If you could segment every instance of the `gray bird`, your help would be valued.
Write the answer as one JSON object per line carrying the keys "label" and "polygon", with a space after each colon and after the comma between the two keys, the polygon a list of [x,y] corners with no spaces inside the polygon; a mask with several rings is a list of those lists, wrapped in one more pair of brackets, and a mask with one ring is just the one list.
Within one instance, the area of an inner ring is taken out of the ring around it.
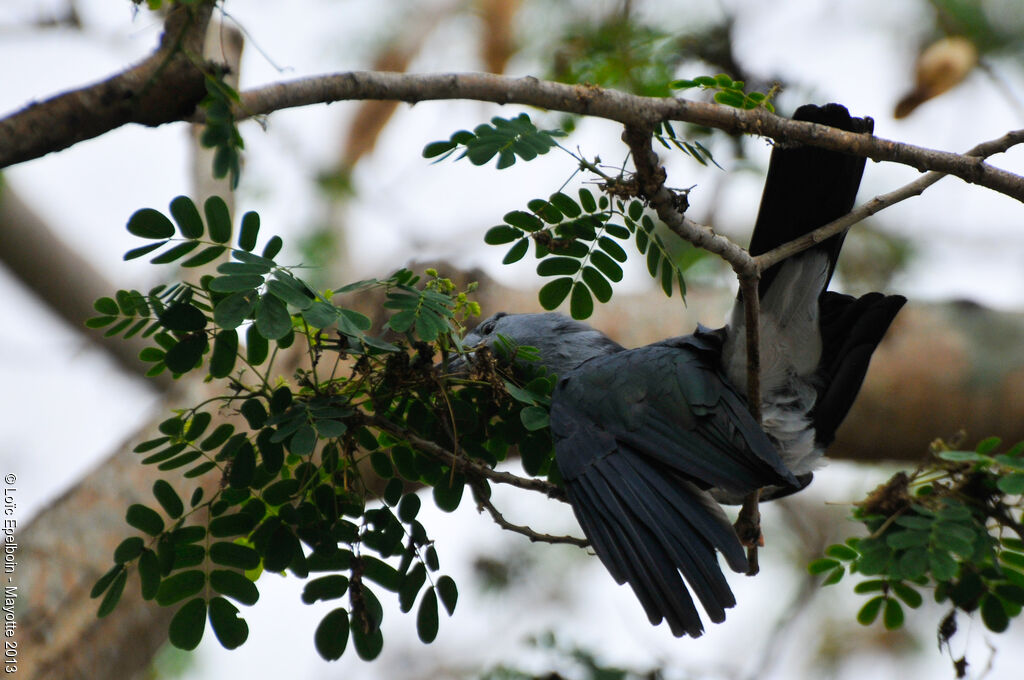
{"label": "gray bird", "polygon": [[[720,623],[735,600],[717,560],[718,551],[735,572],[748,569],[743,547],[717,501],[736,502],[756,490],[769,489],[769,498],[802,489],[855,399],[873,353],[906,298],[873,293],[857,298],[824,290],[833,274],[844,235],[837,235],[763,272],[760,284],[763,427],[752,418],[745,399],[746,355],[742,296],[738,297],[728,326],[626,350],[587,325],[555,314],[495,315],[484,321],[464,341],[465,346],[494,346],[500,337],[539,349],[539,362],[560,378],[552,395],[551,422],[557,461],[570,504],[593,549],[618,583],[629,583],[653,624],[666,620],[675,636],[703,634],[703,624],[689,591],[694,592],[712,621]],[[865,159],[815,148],[777,144],[774,149],[749,251],[758,255],[840,217],[851,210],[864,168]],[[793,117],[856,132],[872,132],[871,118],[852,118],[843,106],[802,106]]]}

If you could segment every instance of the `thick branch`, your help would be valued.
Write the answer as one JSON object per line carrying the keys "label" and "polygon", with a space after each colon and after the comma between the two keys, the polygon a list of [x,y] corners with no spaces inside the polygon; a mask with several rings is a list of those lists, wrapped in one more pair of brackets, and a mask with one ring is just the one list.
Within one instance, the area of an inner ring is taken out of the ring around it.
{"label": "thick branch", "polygon": [[381,72],[349,72],[339,74],[311,77],[279,83],[243,93],[240,107],[243,117],[266,114],[280,109],[354,99],[383,99],[410,102],[445,99],[467,99],[505,104],[514,103],[608,119],[645,129],[665,120],[682,121],[718,128],[727,132],[755,134],[783,141],[796,142],[912,166],[920,170],[940,171],[1024,201],[1024,178],[988,165],[976,158],[904,144],[864,134],[856,134],[813,123],[792,120],[771,114],[764,109],[744,110],[710,103],[671,98],[649,98],[587,85],[567,85],[526,77],[517,78],[487,74],[405,74]]}
{"label": "thick branch", "polygon": [[[933,150],[774,115],[763,109],[746,110],[683,99],[642,97],[589,85],[567,85],[527,77],[517,78],[485,74],[408,74],[384,72],[351,72],[285,81],[243,93],[237,114],[243,119],[287,108],[347,100],[377,99],[410,102],[461,99],[518,104],[609,119],[645,130],[664,120],[683,121],[717,128],[727,132],[754,134],[909,165],[918,169],[944,172],[1024,201],[1024,178],[993,167],[976,158]],[[184,119],[202,123],[204,113],[193,110],[202,93],[202,77],[197,67],[181,59],[166,61],[168,36],[192,35],[170,30],[171,21],[160,50],[142,64],[108,80],[40,103],[0,120],[0,168],[63,148],[132,121],[152,125]],[[205,3],[198,8],[208,18],[208,7]],[[197,14],[195,24],[205,25],[205,19]],[[153,78],[161,69],[165,71],[159,79]]]}
{"label": "thick branch", "polygon": [[205,95],[204,75],[192,60],[200,60],[202,43],[213,6],[211,1],[193,5],[177,5],[168,13],[160,44],[153,54],[140,63],[103,81],[32,104],[0,120],[0,168],[42,156],[99,136],[128,123],[138,123],[150,126],[181,120],[193,112],[197,104]]}

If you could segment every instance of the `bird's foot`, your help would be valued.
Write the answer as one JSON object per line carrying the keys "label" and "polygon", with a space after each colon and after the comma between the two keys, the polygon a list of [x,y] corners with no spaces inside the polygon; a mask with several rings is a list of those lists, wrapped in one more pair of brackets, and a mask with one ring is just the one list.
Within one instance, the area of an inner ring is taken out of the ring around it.
{"label": "bird's foot", "polygon": [[747,548],[747,554],[748,566],[747,575],[756,575],[759,570],[757,551],[758,547],[764,546],[764,540],[760,525],[759,498],[759,492],[754,492],[745,498],[734,526],[734,530],[742,545]]}

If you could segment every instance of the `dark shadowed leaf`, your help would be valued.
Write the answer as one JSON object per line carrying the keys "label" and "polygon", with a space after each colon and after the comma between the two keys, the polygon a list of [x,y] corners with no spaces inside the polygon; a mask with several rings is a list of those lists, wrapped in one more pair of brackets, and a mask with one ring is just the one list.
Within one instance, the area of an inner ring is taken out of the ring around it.
{"label": "dark shadowed leaf", "polygon": [[248,638],[249,630],[246,621],[238,616],[239,610],[234,604],[221,597],[213,597],[209,603],[209,620],[214,633],[222,646],[226,649],[234,649],[242,645]]}
{"label": "dark shadowed leaf", "polygon": [[337,608],[325,616],[318,625],[314,635],[314,642],[318,653],[326,660],[336,660],[342,656],[346,648],[350,630],[349,618],[347,610],[343,608]]}
{"label": "dark shadowed leaf", "polygon": [[177,648],[185,650],[193,650],[200,644],[205,628],[206,610],[206,602],[201,596],[191,600],[179,609],[171,620],[168,633],[170,642]]}
{"label": "dark shadowed leaf", "polygon": [[149,239],[165,239],[173,237],[175,232],[173,223],[168,218],[158,211],[150,208],[144,208],[135,212],[129,219],[127,223],[127,230],[133,235]]}
{"label": "dark shadowed leaf", "polygon": [[197,208],[191,199],[185,196],[178,196],[170,202],[170,212],[178,226],[180,232],[185,238],[194,239],[201,238],[204,232],[204,228],[202,220]]}
{"label": "dark shadowed leaf", "polygon": [[430,587],[425,592],[421,600],[417,616],[417,633],[422,642],[429,643],[435,639],[438,631],[438,607],[437,596],[434,588]]}
{"label": "dark shadowed leaf", "polygon": [[228,243],[231,238],[232,228],[230,214],[226,203],[220,196],[211,196],[204,204],[204,210],[211,240],[217,243]]}

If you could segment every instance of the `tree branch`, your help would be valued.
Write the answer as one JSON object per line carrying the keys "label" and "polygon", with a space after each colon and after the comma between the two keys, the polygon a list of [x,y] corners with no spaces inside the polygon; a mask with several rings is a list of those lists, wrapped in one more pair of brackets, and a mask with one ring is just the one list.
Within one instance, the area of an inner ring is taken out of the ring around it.
{"label": "tree branch", "polygon": [[497,525],[503,529],[526,536],[533,542],[542,542],[556,544],[569,544],[584,548],[590,545],[588,540],[571,536],[557,536],[537,532],[527,526],[514,524],[508,521],[497,509],[486,495],[486,490],[479,488],[483,485],[478,482],[473,484],[474,495],[479,511],[486,510]]}
{"label": "tree branch", "polygon": [[203,41],[214,3],[208,0],[194,5],[177,4],[167,15],[160,44],[153,54],[140,63],[101,82],[58,95],[42,102],[34,103],[0,120],[0,168],[35,158],[70,147],[79,142],[97,137],[128,123],[138,123],[151,126],[182,120],[191,113],[206,93],[203,73],[193,60],[201,60]]}
{"label": "tree branch", "polygon": [[406,74],[382,72],[348,72],[282,82],[241,93],[240,118],[261,115],[285,108],[356,99],[387,99],[414,103],[430,100],[464,99],[507,104],[514,103],[608,119],[640,128],[650,128],[662,121],[682,121],[716,128],[728,132],[760,135],[782,141],[797,142],[884,161],[896,162],[920,169],[940,171],[1024,201],[1024,178],[988,165],[977,158],[900,143],[865,134],[856,134],[817,124],[776,116],[763,109],[744,110],[715,104],[674,98],[650,98],[588,85],[570,85],[540,80],[534,77],[511,77],[476,73],[454,74]]}
{"label": "tree branch", "polygon": [[[945,173],[933,171],[891,192],[877,196],[859,206],[847,214],[809,233],[753,258],[758,271],[762,272],[768,268],[841,232],[845,231],[853,225],[887,208],[908,198],[922,194],[926,189],[948,175]],[[986,158],[997,153],[1003,153],[1013,146],[1024,143],[1024,130],[1016,130],[1008,133],[1000,138],[978,144],[963,155],[967,157]]]}
{"label": "tree branch", "polygon": [[[710,103],[673,98],[649,98],[589,85],[569,85],[525,77],[518,78],[486,74],[408,74],[385,72],[351,72],[289,80],[242,93],[237,115],[242,119],[288,108],[350,100],[378,99],[409,102],[464,99],[506,104],[513,103],[613,120],[647,130],[662,121],[682,121],[716,128],[732,133],[756,134],[781,141],[796,142],[953,175],[1024,202],[1024,178],[986,164],[980,158],[929,149],[776,116],[763,109],[744,110]],[[0,169],[101,134],[129,122],[156,125],[174,120],[205,121],[203,112],[193,110],[203,93],[202,72],[178,52],[169,53],[169,36],[188,38],[186,31],[208,21],[209,3],[197,6],[194,25],[187,21],[178,33],[171,32],[171,16],[159,51],[141,64],[103,82],[31,106],[0,121]],[[156,79],[168,54],[173,54],[165,74]]]}
{"label": "tree branch", "polygon": [[485,478],[493,482],[509,485],[528,490],[540,492],[552,498],[565,502],[565,496],[561,489],[552,483],[539,479],[525,478],[505,472],[494,470],[478,462],[464,456],[460,456],[438,445],[434,442],[424,439],[379,416],[369,416],[368,423],[375,427],[407,441],[423,452],[440,460],[456,469],[460,469],[472,475]]}

